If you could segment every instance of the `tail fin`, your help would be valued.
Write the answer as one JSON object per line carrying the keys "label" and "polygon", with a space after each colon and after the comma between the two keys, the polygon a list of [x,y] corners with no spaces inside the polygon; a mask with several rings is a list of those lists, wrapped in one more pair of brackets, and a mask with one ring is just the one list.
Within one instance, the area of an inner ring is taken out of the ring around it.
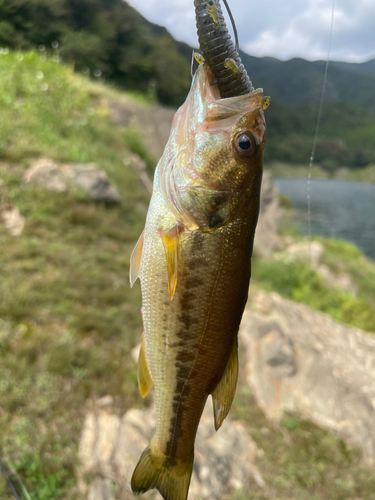
{"label": "tail fin", "polygon": [[186,500],[188,493],[192,471],[193,463],[183,463],[177,460],[169,458],[159,452],[154,454],[149,445],[144,451],[134,471],[131,481],[131,485],[133,492],[137,494],[144,493],[149,490],[155,488],[159,491],[165,500]]}

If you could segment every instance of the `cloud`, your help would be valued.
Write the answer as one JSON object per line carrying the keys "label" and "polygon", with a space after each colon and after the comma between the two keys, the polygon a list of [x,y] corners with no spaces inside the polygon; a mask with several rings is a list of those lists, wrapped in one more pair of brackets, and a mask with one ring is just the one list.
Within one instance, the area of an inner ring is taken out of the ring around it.
{"label": "cloud", "polygon": [[[313,60],[326,58],[332,14],[332,4],[334,0],[290,0],[282,2],[278,0],[264,0],[257,2],[250,0],[230,0],[230,5],[237,24],[241,46],[248,53],[258,56],[270,56],[286,59],[297,56]],[[331,50],[331,58],[335,60],[362,61],[375,57],[375,0],[336,0],[334,16],[334,33]],[[184,41],[196,47],[197,43],[193,4],[191,0],[131,0],[131,4],[136,8],[149,20],[166,27],[176,39]]]}

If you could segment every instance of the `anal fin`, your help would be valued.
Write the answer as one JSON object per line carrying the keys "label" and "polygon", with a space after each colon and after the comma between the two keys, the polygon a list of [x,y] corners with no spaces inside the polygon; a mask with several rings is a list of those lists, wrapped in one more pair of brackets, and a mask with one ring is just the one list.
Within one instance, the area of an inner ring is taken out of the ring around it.
{"label": "anal fin", "polygon": [[145,347],[144,335],[142,335],[141,345],[138,362],[138,384],[141,395],[144,397],[147,395],[154,385],[152,380],[150,371],[147,363]]}
{"label": "anal fin", "polygon": [[215,425],[215,431],[220,428],[228,413],[232,404],[236,388],[238,375],[238,341],[236,337],[230,357],[221,379],[212,393],[213,404]]}
{"label": "anal fin", "polygon": [[168,291],[172,301],[176,288],[177,284],[178,266],[178,255],[179,237],[181,230],[182,225],[178,223],[168,231],[164,231],[161,227],[159,230],[159,233],[162,240],[166,258],[167,269],[168,275]]}
{"label": "anal fin", "polygon": [[131,255],[130,262],[130,286],[133,287],[134,283],[139,277],[140,268],[144,239],[144,230],[143,230],[135,246]]}

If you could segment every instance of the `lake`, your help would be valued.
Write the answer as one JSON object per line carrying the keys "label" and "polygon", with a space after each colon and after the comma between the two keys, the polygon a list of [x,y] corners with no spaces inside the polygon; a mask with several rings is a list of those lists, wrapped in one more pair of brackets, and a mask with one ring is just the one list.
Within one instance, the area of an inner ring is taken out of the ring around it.
{"label": "lake", "polygon": [[[313,180],[310,185],[311,207],[311,234],[346,240],[355,244],[368,256],[375,260],[375,185],[356,182],[337,180]],[[285,194],[291,201],[293,208],[298,209],[294,218],[299,225],[301,232],[308,235],[307,198],[307,179],[282,179],[278,178],[274,180],[281,193]]]}

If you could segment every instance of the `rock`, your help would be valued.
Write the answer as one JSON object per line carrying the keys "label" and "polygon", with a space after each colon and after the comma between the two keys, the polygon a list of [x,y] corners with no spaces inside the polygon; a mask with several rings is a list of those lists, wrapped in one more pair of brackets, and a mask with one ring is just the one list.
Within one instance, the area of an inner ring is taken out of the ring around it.
{"label": "rock", "polygon": [[[122,417],[113,414],[107,407],[104,411],[101,404],[88,412],[85,421],[79,448],[79,457],[81,464],[79,475],[79,488],[88,500],[109,500],[113,498],[113,484],[120,492],[119,499],[134,499],[129,483],[131,476],[140,456],[152,437],[156,422],[154,406],[148,410],[131,409]],[[254,464],[257,448],[241,423],[227,419],[221,429],[216,434],[213,424],[212,402],[208,401],[202,418],[197,437],[194,467],[189,493],[189,500],[208,499],[221,499],[226,494],[243,487],[244,483],[251,477],[262,487],[266,487],[262,477]],[[158,492],[154,490],[144,494],[144,500],[161,498]],[[84,476],[92,478],[87,485]],[[112,488],[110,494],[108,488]]]}
{"label": "rock", "polygon": [[76,186],[87,194],[91,198],[96,201],[104,201],[108,203],[120,203],[121,197],[118,191],[110,182],[105,172],[101,171],[94,163],[86,164],[75,164],[69,163],[61,166],[61,170],[65,178],[72,180]]}
{"label": "rock", "polygon": [[25,182],[45,187],[46,189],[57,192],[65,192],[67,189],[67,185],[63,175],[58,166],[54,161],[48,158],[39,158],[31,163],[30,168],[25,172],[24,177]]}
{"label": "rock", "polygon": [[3,221],[5,226],[12,236],[20,236],[23,231],[25,223],[25,219],[20,213],[18,208],[12,204],[8,204],[7,206],[1,209],[1,217]]}
{"label": "rock", "polygon": [[108,203],[120,203],[121,197],[118,191],[110,182],[105,172],[101,171],[94,163],[86,164],[76,164],[72,163],[64,164],[58,164],[48,158],[41,158],[31,163],[30,169],[25,172],[24,177],[25,182],[41,186],[49,190],[62,193],[68,190],[76,190],[77,188],[83,191],[92,199],[96,201],[104,201]]}
{"label": "rock", "polygon": [[271,179],[271,175],[266,171],[263,176],[260,205],[260,211],[258,223],[255,235],[254,246],[254,253],[259,256],[264,257],[270,256],[274,252],[281,249],[282,247],[280,238],[278,234],[278,226],[282,213],[282,209],[279,203],[278,196],[278,191]]}
{"label": "rock", "polygon": [[321,261],[324,251],[323,245],[319,242],[315,241],[311,241],[311,243],[307,241],[300,241],[292,244],[288,246],[284,253],[287,259],[292,260],[305,260],[310,261],[311,265],[315,268],[320,265]]}
{"label": "rock", "polygon": [[375,336],[365,332],[339,324],[326,315],[315,311],[306,306],[286,300],[277,295],[258,292],[251,310],[245,312],[240,331],[240,343],[247,359],[246,371],[248,381],[254,390],[258,402],[270,419],[277,419],[286,411],[295,412],[325,428],[334,431],[347,441],[362,448],[367,462],[375,462]]}

